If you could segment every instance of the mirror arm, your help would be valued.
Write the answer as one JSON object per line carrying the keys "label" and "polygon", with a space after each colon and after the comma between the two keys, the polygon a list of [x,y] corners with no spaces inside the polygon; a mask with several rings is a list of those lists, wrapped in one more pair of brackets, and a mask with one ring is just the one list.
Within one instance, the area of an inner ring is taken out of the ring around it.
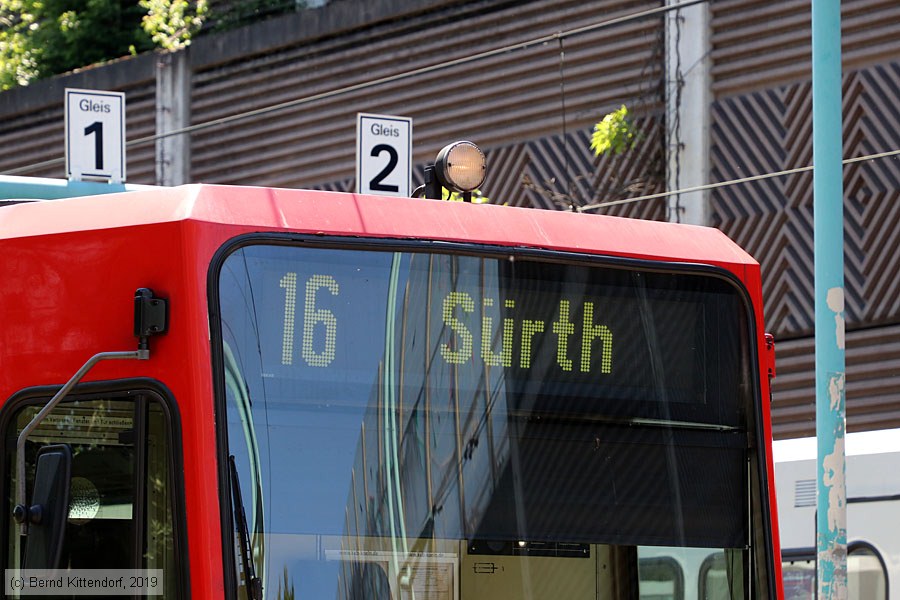
{"label": "mirror arm", "polygon": [[28,437],[46,417],[68,394],[75,385],[100,361],[114,359],[127,359],[148,360],[150,356],[149,347],[149,336],[167,333],[169,324],[168,300],[156,297],[150,288],[137,288],[134,297],[134,334],[139,340],[138,349],[133,351],[123,351],[101,352],[93,356],[82,366],[25,427],[18,436],[16,448],[16,479],[15,502],[13,517],[20,526],[20,536],[27,536],[30,510],[26,503],[25,478],[25,445]]}
{"label": "mirror arm", "polygon": [[25,445],[28,437],[46,417],[84,376],[100,361],[114,359],[132,359],[145,360],[149,359],[149,350],[141,349],[135,351],[103,352],[96,354],[87,361],[69,380],[22,430],[17,439],[16,450],[16,485],[15,506],[12,513],[20,528],[20,535],[24,536],[28,534],[29,509],[26,503],[25,478]]}

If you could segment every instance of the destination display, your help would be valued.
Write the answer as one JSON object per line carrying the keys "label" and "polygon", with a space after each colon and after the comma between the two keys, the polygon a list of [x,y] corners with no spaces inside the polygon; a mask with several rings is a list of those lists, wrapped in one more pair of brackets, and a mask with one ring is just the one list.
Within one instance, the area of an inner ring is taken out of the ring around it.
{"label": "destination display", "polygon": [[260,375],[271,390],[288,389],[313,396],[335,397],[335,386],[349,392],[355,385],[370,389],[388,382],[409,394],[425,389],[436,392],[505,394],[559,406],[558,399],[580,409],[595,401],[706,405],[720,389],[735,390],[742,333],[736,329],[741,308],[735,290],[719,277],[679,275],[495,257],[280,247],[247,247],[226,262],[223,281],[233,270],[248,280],[242,296],[255,307],[255,329],[242,334],[258,336]]}

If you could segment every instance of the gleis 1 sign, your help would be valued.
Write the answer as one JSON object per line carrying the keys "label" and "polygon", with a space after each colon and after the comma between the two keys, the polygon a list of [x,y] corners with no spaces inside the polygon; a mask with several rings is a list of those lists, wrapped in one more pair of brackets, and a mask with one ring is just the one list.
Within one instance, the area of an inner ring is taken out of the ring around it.
{"label": "gleis 1 sign", "polygon": [[66,152],[67,176],[70,180],[95,179],[107,180],[113,183],[125,182],[126,171],[125,148],[125,96],[123,92],[65,89]]}

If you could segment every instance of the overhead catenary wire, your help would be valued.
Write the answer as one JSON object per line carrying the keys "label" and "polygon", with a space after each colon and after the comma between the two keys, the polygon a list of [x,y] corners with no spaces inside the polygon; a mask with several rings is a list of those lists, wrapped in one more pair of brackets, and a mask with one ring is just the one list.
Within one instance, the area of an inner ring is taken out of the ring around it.
{"label": "overhead catenary wire", "polygon": [[[814,166],[810,165],[780,171],[761,174],[730,180],[685,188],[635,197],[591,204],[578,207],[578,212],[582,212],[648,200],[664,198],[675,195],[714,189],[778,177],[812,171]],[[900,155],[900,149],[888,151],[843,160],[841,165],[847,165],[865,161],[885,158]]]}
{"label": "overhead catenary wire", "polygon": [[[406,71],[263,107],[246,111],[173,130],[131,140],[125,143],[127,148],[142,146],[162,139],[226,125],[237,121],[270,114],[346,94],[394,82],[459,66],[511,52],[523,50],[609,27],[662,14],[685,7],[708,2],[710,0],[685,0],[677,4],[657,7],[554,33],[465,56]],[[66,158],[61,157],[5,171],[2,175],[18,175],[41,168],[62,164]]]}

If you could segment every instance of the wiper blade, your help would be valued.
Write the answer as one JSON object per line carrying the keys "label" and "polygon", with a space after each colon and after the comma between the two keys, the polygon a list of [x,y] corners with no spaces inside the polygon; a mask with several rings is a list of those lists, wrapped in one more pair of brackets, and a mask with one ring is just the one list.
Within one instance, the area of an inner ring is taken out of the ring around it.
{"label": "wiper blade", "polygon": [[249,531],[241,495],[238,473],[234,455],[229,455],[229,461],[234,517],[238,532],[241,560],[246,583],[248,600],[263,600],[261,579],[256,576],[251,553]]}
{"label": "wiper blade", "polygon": [[740,432],[744,431],[743,427],[718,424],[662,419],[636,418],[626,419],[627,424],[656,427],[663,427],[677,429],[688,429],[710,431],[735,432]]}

